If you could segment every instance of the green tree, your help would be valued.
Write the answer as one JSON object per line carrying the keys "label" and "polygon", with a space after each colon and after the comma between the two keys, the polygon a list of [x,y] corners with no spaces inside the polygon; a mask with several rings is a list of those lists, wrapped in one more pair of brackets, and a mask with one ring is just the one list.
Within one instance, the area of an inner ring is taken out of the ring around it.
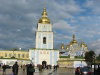
{"label": "green tree", "polygon": [[13,56],[10,58],[15,59],[15,57]]}
{"label": "green tree", "polygon": [[100,53],[96,58],[96,60],[99,60],[100,62]]}
{"label": "green tree", "polygon": [[11,50],[15,51],[20,49],[16,48],[12,48]]}
{"label": "green tree", "polygon": [[93,62],[95,58],[95,56],[94,58],[95,54],[94,51],[88,51],[90,52],[86,52],[85,55],[85,59],[88,64],[91,63],[89,64],[93,63]]}

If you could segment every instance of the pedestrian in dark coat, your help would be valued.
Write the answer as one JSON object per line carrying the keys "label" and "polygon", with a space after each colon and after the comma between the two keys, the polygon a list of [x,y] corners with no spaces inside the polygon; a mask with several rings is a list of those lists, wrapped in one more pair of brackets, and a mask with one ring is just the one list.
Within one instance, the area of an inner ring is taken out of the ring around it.
{"label": "pedestrian in dark coat", "polygon": [[1,69],[1,65],[0,63],[0,67]]}
{"label": "pedestrian in dark coat", "polygon": [[54,68],[55,71],[56,66],[54,65],[53,69]]}
{"label": "pedestrian in dark coat", "polygon": [[29,70],[28,72],[29,68],[29,63],[28,65],[27,63],[26,68],[27,75],[29,75]]}
{"label": "pedestrian in dark coat", "polygon": [[14,75],[18,75],[18,67],[19,67],[16,61],[12,68],[13,74]]}
{"label": "pedestrian in dark coat", "polygon": [[2,66],[3,70],[3,74],[7,73],[6,72],[6,65],[5,64]]}
{"label": "pedestrian in dark coat", "polygon": [[28,74],[30,75],[34,75],[35,70],[34,67],[34,65],[33,67],[31,63],[28,67]]}
{"label": "pedestrian in dark coat", "polygon": [[26,65],[23,65],[22,68],[25,73]]}

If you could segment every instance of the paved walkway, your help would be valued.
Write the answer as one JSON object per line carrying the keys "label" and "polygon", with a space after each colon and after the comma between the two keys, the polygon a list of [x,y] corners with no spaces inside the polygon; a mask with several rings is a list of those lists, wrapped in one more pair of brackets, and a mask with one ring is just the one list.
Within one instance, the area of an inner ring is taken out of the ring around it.
{"label": "paved walkway", "polygon": [[[55,71],[52,69],[45,69],[41,72],[37,71],[39,70],[37,68],[35,73],[33,74],[35,75],[74,75],[74,69],[63,68],[59,68],[56,72],[56,69]],[[12,69],[8,69],[7,68],[6,73],[5,75],[14,75],[12,73]],[[18,75],[26,75],[26,72],[23,72],[22,69],[19,69],[19,71]],[[2,70],[1,68],[0,71],[0,75],[3,75]]]}

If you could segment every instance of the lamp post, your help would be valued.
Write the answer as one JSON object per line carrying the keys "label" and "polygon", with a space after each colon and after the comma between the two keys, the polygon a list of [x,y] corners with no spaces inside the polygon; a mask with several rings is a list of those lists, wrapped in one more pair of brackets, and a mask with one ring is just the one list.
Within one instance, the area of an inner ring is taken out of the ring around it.
{"label": "lamp post", "polygon": [[15,58],[14,50],[15,51],[14,49],[13,52],[13,56],[11,57]]}
{"label": "lamp post", "polygon": [[83,51],[81,55],[82,56],[81,61],[81,67],[83,67],[84,66],[82,62],[83,58]]}
{"label": "lamp post", "polygon": [[81,68],[82,66],[82,59],[81,61]]}
{"label": "lamp post", "polygon": [[95,55],[93,56],[94,60],[94,75],[95,75]]}
{"label": "lamp post", "polygon": [[34,60],[33,62],[34,58],[32,58],[31,61],[32,65],[34,62]]}

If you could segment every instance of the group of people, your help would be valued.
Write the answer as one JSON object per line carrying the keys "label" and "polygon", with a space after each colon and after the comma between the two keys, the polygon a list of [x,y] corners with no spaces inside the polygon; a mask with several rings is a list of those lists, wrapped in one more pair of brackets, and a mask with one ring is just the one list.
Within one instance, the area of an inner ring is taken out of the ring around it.
{"label": "group of people", "polygon": [[[30,64],[26,64],[28,65],[21,65],[21,67],[24,73],[25,73],[26,70],[27,75],[34,75],[35,70],[34,65]],[[13,75],[18,75],[18,72],[19,66],[17,62],[15,62],[15,63],[12,67],[12,71]],[[43,69],[43,65],[37,65],[37,66],[39,70],[39,71],[43,71],[41,70],[47,68],[45,69],[49,69],[50,68],[51,70],[51,65],[48,65],[44,68]],[[2,66],[3,70],[3,75],[6,75],[6,68],[7,68],[5,64]],[[54,65],[54,68],[52,69],[56,70],[58,69],[56,68],[60,67],[58,65]]]}
{"label": "group of people", "polygon": [[[19,67],[16,61],[15,63],[12,67],[12,69],[13,75],[18,75],[18,67]],[[4,64],[2,67],[3,71],[3,75],[7,75],[6,74],[7,65]]]}
{"label": "group of people", "polygon": [[57,70],[59,67],[59,65],[54,65],[54,70]]}
{"label": "group of people", "polygon": [[[27,75],[34,75],[35,69],[33,65],[31,64],[27,64],[29,65],[23,65],[22,68],[25,73],[25,69],[27,73]],[[15,63],[12,67],[12,69],[13,75],[18,75],[18,72],[19,66],[17,62],[15,62]],[[3,75],[6,75],[6,70],[7,68],[5,64],[2,66],[3,70]]]}
{"label": "group of people", "polygon": [[77,67],[75,71],[75,75],[80,75],[81,74],[80,67]]}
{"label": "group of people", "polygon": [[[26,69],[27,75],[34,75],[35,69],[33,65],[31,64],[26,64],[28,65],[23,65],[22,68],[25,73],[25,69]],[[17,62],[13,65],[12,69],[13,73],[13,75],[18,75],[18,67],[19,67],[17,63]]]}

